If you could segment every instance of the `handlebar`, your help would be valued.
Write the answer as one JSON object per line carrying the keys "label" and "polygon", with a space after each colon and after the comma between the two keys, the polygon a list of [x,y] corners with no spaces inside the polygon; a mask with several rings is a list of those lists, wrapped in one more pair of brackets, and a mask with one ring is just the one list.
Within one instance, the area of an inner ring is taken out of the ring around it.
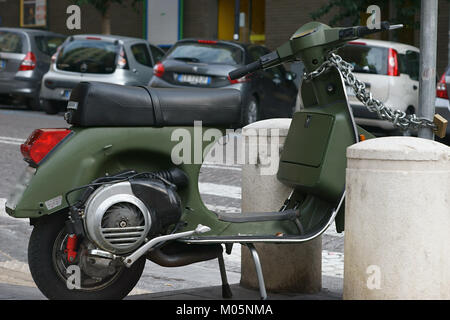
{"label": "handlebar", "polygon": [[231,80],[235,80],[240,78],[246,75],[256,71],[260,69],[261,67],[261,63],[259,59],[258,60],[249,64],[234,70],[229,73],[229,77]]}
{"label": "handlebar", "polygon": [[294,61],[301,50],[293,52],[293,48],[300,48],[303,50],[309,47],[302,44],[303,39],[307,37],[316,37],[315,41],[307,40],[316,46],[323,45],[332,48],[351,40],[357,39],[366,35],[387,30],[391,30],[400,28],[404,25],[392,25],[387,21],[380,22],[380,28],[370,28],[366,26],[360,26],[345,28],[331,28],[327,26],[323,29],[323,24],[318,26],[316,24],[312,26],[310,30],[306,30],[299,29],[300,33],[295,35],[287,42],[274,51],[259,58],[258,60],[229,72],[229,79],[234,80],[238,79],[256,71],[272,67],[280,64],[284,62]]}

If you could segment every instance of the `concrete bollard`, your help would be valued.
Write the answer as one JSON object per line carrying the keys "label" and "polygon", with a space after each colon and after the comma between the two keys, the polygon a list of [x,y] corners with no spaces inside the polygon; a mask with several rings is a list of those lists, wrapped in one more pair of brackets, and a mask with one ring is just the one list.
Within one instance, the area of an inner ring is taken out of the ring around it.
{"label": "concrete bollard", "polygon": [[346,188],[347,192],[345,226],[344,299],[450,299],[450,148],[438,142],[412,137],[388,137],[368,140],[354,145],[347,149],[347,157]]}
{"label": "concrete bollard", "polygon": [[[247,146],[246,153],[247,157],[242,172],[242,212],[252,212],[278,211],[292,190],[281,183],[276,179],[280,153],[286,137],[292,119],[270,119],[250,124],[242,129],[242,140]],[[322,281],[321,274],[322,245],[321,236],[314,240],[304,244],[254,244],[260,258],[267,291],[278,292],[315,293],[321,290]],[[241,285],[248,288],[258,289],[258,284],[254,263],[248,249],[242,245],[241,262]]]}

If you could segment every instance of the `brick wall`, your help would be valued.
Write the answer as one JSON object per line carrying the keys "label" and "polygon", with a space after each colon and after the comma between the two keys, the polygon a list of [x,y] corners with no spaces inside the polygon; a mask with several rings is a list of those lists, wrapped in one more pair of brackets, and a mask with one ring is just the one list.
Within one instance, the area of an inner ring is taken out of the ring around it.
{"label": "brick wall", "polygon": [[[304,24],[311,21],[310,13],[316,10],[329,1],[327,0],[266,0],[266,9],[265,13],[266,27],[266,45],[272,49],[287,41],[294,32]],[[330,14],[319,20],[320,22],[329,23]]]}
{"label": "brick wall", "polygon": [[[48,29],[52,31],[68,35],[84,33],[101,33],[101,15],[90,5],[85,5],[81,6],[81,30],[68,30],[66,26],[66,21],[68,17],[66,13],[67,7],[73,3],[68,0],[47,0],[48,9],[47,12],[47,19]],[[114,3],[111,10],[111,33],[119,35],[143,38],[143,21],[144,13],[141,5],[138,5],[137,10],[133,10],[130,5],[122,7]],[[19,0],[7,0],[4,2],[0,2],[0,8],[1,26],[8,27],[19,27],[20,21],[19,4]],[[128,0],[128,5],[132,1]]]}
{"label": "brick wall", "polygon": [[[208,38],[213,39],[217,38],[218,26],[218,0],[184,0],[183,38]],[[230,23],[234,23],[232,20]]]}

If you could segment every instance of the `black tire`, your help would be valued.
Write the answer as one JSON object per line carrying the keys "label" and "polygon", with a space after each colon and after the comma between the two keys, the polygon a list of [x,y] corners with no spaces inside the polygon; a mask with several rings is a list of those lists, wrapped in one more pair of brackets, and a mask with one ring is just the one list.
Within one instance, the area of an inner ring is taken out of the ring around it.
{"label": "black tire", "polygon": [[52,115],[57,114],[60,110],[60,104],[58,101],[50,100],[43,100],[43,106],[42,104],[43,109],[47,114],[51,114]]}
{"label": "black tire", "polygon": [[42,110],[42,108],[40,102],[39,95],[37,94],[36,96],[29,98],[26,101],[26,105],[29,110],[36,111]]}
{"label": "black tire", "polygon": [[245,126],[252,123],[257,121],[260,120],[260,113],[258,101],[253,95],[247,102],[243,109],[242,114],[242,126]]}
{"label": "black tire", "polygon": [[67,216],[63,214],[56,214],[40,218],[33,230],[30,239],[28,249],[28,262],[32,277],[40,291],[49,299],[62,300],[111,300],[122,299],[127,296],[139,280],[143,271],[146,260],[144,256],[134,263],[130,268],[122,267],[112,276],[112,280],[97,288],[81,289],[68,289],[67,283],[58,272],[57,262],[55,258],[55,247],[57,247],[57,239],[59,239],[61,234],[67,234],[65,231],[65,223]]}

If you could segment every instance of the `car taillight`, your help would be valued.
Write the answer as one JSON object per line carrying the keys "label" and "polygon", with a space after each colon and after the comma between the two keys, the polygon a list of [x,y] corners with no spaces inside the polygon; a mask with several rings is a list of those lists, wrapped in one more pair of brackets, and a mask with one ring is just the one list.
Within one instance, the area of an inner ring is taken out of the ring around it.
{"label": "car taillight", "polygon": [[153,74],[158,77],[161,78],[163,75],[165,71],[164,66],[162,63],[158,63],[154,66],[153,70]]}
{"label": "car taillight", "polygon": [[25,161],[29,162],[33,166],[37,166],[48,153],[72,131],[68,129],[35,129],[26,141],[25,143],[20,146],[20,149]]}
{"label": "car taillight", "polygon": [[217,44],[217,41],[215,40],[198,40],[198,43],[205,44]]}
{"label": "car taillight", "polygon": [[445,72],[441,77],[439,82],[437,83],[436,90],[436,95],[438,98],[449,99],[449,98],[447,90],[447,86],[445,80]]}
{"label": "car taillight", "polygon": [[122,69],[129,69],[127,59],[126,54],[123,48],[123,46],[120,50],[118,59],[117,64],[117,68]]}
{"label": "car taillight", "polygon": [[33,52],[28,52],[25,57],[22,61],[19,67],[19,71],[25,71],[34,70],[36,66],[36,57]]}
{"label": "car taillight", "polygon": [[240,77],[242,78],[232,80],[229,75],[228,78],[227,76],[229,82],[231,83],[229,84],[234,84],[247,82],[251,81],[251,79],[250,75],[246,75],[248,76]]}
{"label": "car taillight", "polygon": [[387,75],[392,76],[399,76],[398,67],[398,56],[397,51],[391,48],[389,48],[388,51],[388,70]]}

